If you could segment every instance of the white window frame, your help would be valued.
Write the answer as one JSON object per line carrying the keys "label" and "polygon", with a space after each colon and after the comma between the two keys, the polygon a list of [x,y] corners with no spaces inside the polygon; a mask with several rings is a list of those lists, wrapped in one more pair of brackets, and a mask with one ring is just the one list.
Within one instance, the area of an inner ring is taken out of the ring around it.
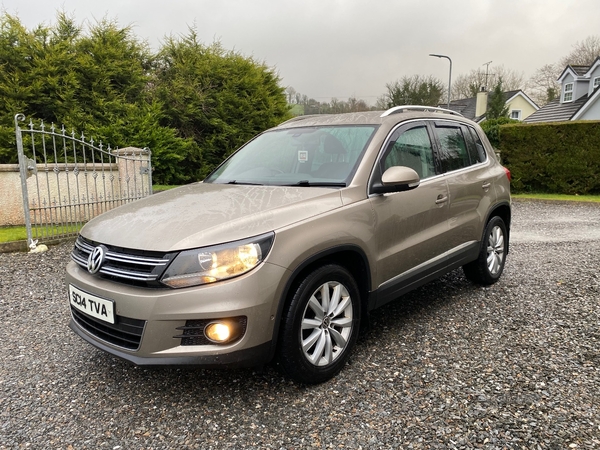
{"label": "white window frame", "polygon": [[564,103],[573,101],[573,95],[574,83],[572,82],[570,83],[566,83],[564,86],[563,97],[563,101]]}
{"label": "white window frame", "polygon": [[593,89],[597,88],[600,84],[600,75],[599,77],[595,77],[593,81]]}
{"label": "white window frame", "polygon": [[[520,110],[516,110],[516,109],[510,111],[510,118],[516,120],[521,120],[522,111]],[[516,118],[515,116],[516,114]]]}

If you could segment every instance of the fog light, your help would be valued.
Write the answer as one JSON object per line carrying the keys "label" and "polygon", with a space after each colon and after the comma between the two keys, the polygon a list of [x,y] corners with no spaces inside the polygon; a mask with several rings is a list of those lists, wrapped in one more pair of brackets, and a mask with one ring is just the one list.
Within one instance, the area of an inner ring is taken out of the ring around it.
{"label": "fog light", "polygon": [[205,327],[204,333],[208,340],[215,343],[224,343],[230,340],[233,333],[232,326],[229,324],[218,322],[212,322]]}

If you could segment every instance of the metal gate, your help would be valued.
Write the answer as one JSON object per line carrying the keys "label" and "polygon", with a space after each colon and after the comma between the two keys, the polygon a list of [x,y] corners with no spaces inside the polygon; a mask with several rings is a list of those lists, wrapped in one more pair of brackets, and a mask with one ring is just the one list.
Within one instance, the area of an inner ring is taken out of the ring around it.
{"label": "metal gate", "polygon": [[25,222],[29,247],[34,249],[38,241],[50,241],[76,235],[83,224],[97,215],[116,207],[152,194],[151,150],[130,147],[121,149],[111,149],[110,145],[105,148],[101,141],[97,144],[82,134],[77,138],[75,132],[67,133],[63,125],[59,130],[53,124],[48,129],[43,122],[36,126],[31,119],[23,130],[19,123],[25,121],[24,114],[16,114],[15,124]]}

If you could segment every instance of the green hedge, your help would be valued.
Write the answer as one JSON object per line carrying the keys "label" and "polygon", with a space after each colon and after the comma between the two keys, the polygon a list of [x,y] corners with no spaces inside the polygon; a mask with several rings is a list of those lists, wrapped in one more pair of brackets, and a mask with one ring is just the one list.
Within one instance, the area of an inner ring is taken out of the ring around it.
{"label": "green hedge", "polygon": [[517,193],[530,192],[585,195],[590,194],[600,195],[600,122],[594,121],[507,125],[501,126],[499,132],[499,147],[504,165],[512,172],[512,190]]}
{"label": "green hedge", "polygon": [[151,50],[147,43],[133,33],[132,27],[121,28],[116,20],[103,19],[96,23],[87,21],[80,25],[66,13],[58,12],[55,24],[37,26],[30,30],[23,25],[18,17],[9,15],[0,8],[0,164],[17,163],[14,116],[17,112],[26,115],[25,130],[30,119],[38,126],[42,119],[48,128],[54,123],[59,130],[63,124],[69,134],[71,130],[112,147],[149,147],[152,152],[153,182],[160,184],[183,184],[202,179],[226,157],[255,135],[290,118],[285,92],[277,71],[265,63],[222,48],[219,42],[208,45],[201,43],[194,28],[190,28],[187,35],[168,37],[157,53]]}

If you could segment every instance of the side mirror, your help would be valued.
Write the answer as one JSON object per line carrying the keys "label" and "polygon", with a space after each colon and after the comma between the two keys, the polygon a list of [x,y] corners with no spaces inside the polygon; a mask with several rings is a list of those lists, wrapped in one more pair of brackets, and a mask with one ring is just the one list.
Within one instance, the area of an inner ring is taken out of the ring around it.
{"label": "side mirror", "polygon": [[373,186],[372,191],[374,193],[380,194],[405,191],[413,189],[419,186],[420,182],[419,175],[411,168],[403,166],[393,166],[385,171],[382,176],[381,183],[377,183]]}

